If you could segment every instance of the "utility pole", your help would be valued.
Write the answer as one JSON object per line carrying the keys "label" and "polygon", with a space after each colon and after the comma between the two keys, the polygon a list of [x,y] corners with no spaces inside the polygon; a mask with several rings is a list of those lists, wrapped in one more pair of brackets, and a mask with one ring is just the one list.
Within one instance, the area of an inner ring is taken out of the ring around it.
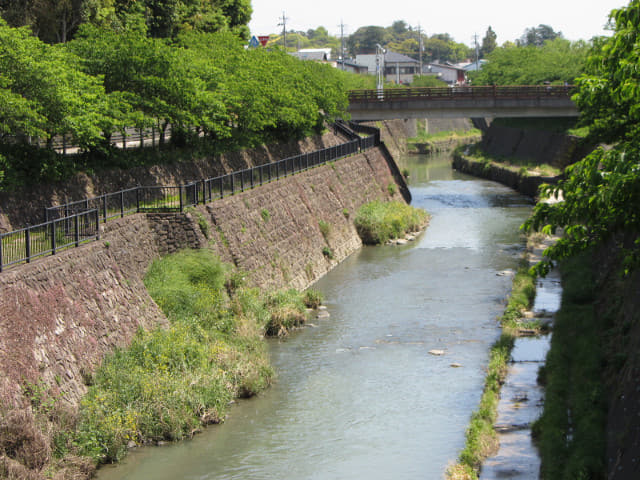
{"label": "utility pole", "polygon": [[478,37],[478,33],[474,34],[475,52],[475,69],[476,71],[480,68],[478,68],[479,58],[479,50]]}
{"label": "utility pole", "polygon": [[278,23],[278,26],[282,26],[283,28],[283,45],[286,52],[286,22],[288,19],[285,15],[285,14],[284,10],[282,15],[281,22],[282,23]]}
{"label": "utility pole", "polygon": [[380,44],[376,44],[376,66],[377,88],[378,99],[383,99],[384,97],[383,91],[384,85],[384,57],[386,52],[384,48]]}
{"label": "utility pole", "polygon": [[417,28],[419,40],[419,75],[422,76],[423,74],[423,62],[422,57],[423,45],[423,41],[421,27],[419,23]]}
{"label": "utility pole", "polygon": [[346,70],[345,63],[345,55],[344,34],[344,28],[345,26],[342,19],[341,20],[341,24],[339,25],[341,30],[341,52],[340,54],[342,62],[342,70]]}

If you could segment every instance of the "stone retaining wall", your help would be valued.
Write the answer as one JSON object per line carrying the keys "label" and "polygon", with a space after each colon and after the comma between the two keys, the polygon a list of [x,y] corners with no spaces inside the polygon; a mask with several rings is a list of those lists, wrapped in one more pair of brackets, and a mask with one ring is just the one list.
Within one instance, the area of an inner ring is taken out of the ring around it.
{"label": "stone retaining wall", "polygon": [[522,176],[519,172],[494,164],[477,161],[456,152],[453,161],[453,168],[461,172],[470,174],[477,177],[495,181],[512,188],[523,194],[533,198],[537,196],[539,187],[542,183],[556,183],[560,177],[526,176]]}
{"label": "stone retaining wall", "polygon": [[[395,179],[397,175],[385,149],[381,147],[225,198],[180,214],[136,214],[104,224],[101,240],[8,270],[0,275],[0,400],[12,404],[25,404],[20,385],[41,381],[59,391],[70,405],[75,405],[86,390],[85,380],[106,354],[129,343],[137,329],[165,325],[167,320],[146,291],[143,281],[146,270],[155,258],[181,248],[209,248],[228,261],[249,272],[251,282],[263,288],[287,286],[305,288],[359,248],[361,243],[353,225],[353,216],[362,204],[371,200],[389,198],[389,183],[396,184],[394,197],[402,202],[403,182]],[[323,233],[320,221],[329,226]],[[332,258],[326,255],[325,246],[332,252]]]}
{"label": "stone retaining wall", "polygon": [[532,161],[538,164],[546,163],[561,169],[581,159],[589,153],[592,147],[585,144],[580,137],[540,130],[515,128],[491,124],[487,132],[483,134],[481,148],[487,153],[494,156],[513,157]]}

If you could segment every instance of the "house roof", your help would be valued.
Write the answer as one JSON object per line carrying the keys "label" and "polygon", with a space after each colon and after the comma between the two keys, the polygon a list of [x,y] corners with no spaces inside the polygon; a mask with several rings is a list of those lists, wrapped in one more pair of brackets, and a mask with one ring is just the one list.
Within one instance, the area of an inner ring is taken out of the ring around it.
{"label": "house roof", "polygon": [[391,51],[386,51],[384,58],[385,63],[419,63],[418,61],[408,56]]}
{"label": "house roof", "polygon": [[302,60],[328,61],[328,55],[323,51],[301,51],[297,52],[290,52],[290,55],[294,56]]}

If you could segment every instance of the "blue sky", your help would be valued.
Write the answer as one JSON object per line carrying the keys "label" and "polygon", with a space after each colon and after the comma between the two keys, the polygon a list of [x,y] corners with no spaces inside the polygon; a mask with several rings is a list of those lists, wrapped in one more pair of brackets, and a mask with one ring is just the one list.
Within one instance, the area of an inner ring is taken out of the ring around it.
{"label": "blue sky", "polygon": [[610,34],[604,29],[610,10],[629,4],[624,0],[540,0],[523,2],[514,0],[457,0],[447,1],[405,0],[396,2],[385,0],[325,0],[318,2],[295,0],[252,0],[253,12],[250,27],[253,35],[264,35],[282,31],[279,25],[284,11],[287,18],[287,30],[306,30],[323,25],[333,35],[339,34],[341,22],[345,24],[345,34],[353,33],[360,27],[370,25],[389,26],[396,20],[403,20],[413,27],[420,26],[427,34],[448,33],[458,42],[472,45],[475,33],[481,40],[490,25],[496,33],[498,44],[519,38],[526,28],[545,23],[571,40],[588,39],[594,36]]}

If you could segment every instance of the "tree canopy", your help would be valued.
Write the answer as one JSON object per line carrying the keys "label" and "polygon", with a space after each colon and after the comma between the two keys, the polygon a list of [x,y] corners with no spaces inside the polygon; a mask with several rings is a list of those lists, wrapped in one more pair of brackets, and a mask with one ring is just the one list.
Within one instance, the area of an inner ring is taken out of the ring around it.
{"label": "tree canopy", "polygon": [[583,73],[587,54],[590,48],[590,44],[583,41],[573,42],[560,38],[545,42],[542,46],[518,46],[511,44],[496,48],[486,57],[488,61],[479,72],[474,72],[470,75],[473,83],[479,85],[538,85],[548,82],[561,84],[565,82],[572,84],[577,77]]}
{"label": "tree canopy", "polygon": [[174,38],[182,32],[193,30],[210,33],[220,31],[231,31],[247,41],[249,34],[248,24],[252,15],[251,0],[26,0],[0,0],[0,13],[9,25],[16,27],[27,26],[45,43],[64,43],[72,39],[82,25],[87,24],[118,31],[144,28],[151,37],[165,38]]}
{"label": "tree canopy", "polygon": [[[219,152],[279,141],[288,141],[321,131],[325,122],[345,115],[347,104],[347,75],[331,66],[296,59],[280,50],[246,49],[243,41],[230,30],[215,33],[187,30],[170,39],[148,37],[144,28],[118,32],[109,27],[98,27],[87,23],[80,27],[74,39],[64,44],[50,45],[33,36],[27,27],[13,29],[0,19],[0,141],[4,182],[58,178],[65,160],[50,148],[44,153],[33,149],[38,141],[52,142],[53,138],[63,134],[86,152],[99,154],[105,167],[110,159],[102,156],[112,134],[126,128],[156,126],[163,132],[171,125],[173,144],[198,144],[209,141],[209,151]],[[15,146],[25,147],[16,154]]]}

